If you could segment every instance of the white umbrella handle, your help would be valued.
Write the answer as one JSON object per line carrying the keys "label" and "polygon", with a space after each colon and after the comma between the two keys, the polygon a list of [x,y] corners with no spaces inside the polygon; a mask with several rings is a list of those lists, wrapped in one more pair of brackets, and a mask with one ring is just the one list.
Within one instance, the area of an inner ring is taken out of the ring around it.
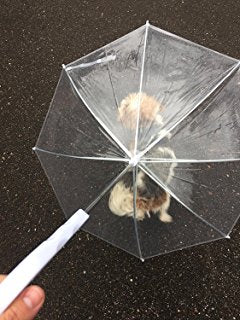
{"label": "white umbrella handle", "polygon": [[24,289],[45,266],[61,249],[79,229],[86,221],[90,217],[87,213],[80,209],[74,214],[47,239],[43,242],[35,249],[21,262],[16,266],[13,270],[3,281],[0,285],[0,316],[6,309]]}

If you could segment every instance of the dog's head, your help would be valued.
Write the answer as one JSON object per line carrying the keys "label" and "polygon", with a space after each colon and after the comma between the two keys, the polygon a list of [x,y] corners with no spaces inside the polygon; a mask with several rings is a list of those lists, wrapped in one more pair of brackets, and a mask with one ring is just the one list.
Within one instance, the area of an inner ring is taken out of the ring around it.
{"label": "dog's head", "polygon": [[123,99],[118,110],[119,112],[118,120],[122,122],[125,127],[131,129],[135,129],[137,124],[137,118],[139,113],[141,125],[152,123],[155,121],[159,122],[159,117],[158,112],[163,109],[160,104],[155,98],[144,93],[130,93],[127,97]]}

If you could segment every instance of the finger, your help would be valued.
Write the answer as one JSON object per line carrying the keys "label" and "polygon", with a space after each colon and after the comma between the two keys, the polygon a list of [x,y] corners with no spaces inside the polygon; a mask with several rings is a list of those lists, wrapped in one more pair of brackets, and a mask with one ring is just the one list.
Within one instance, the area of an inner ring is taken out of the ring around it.
{"label": "finger", "polygon": [[6,277],[6,275],[4,275],[0,274],[0,284]]}
{"label": "finger", "polygon": [[45,296],[44,290],[37,286],[31,286],[27,288],[20,294],[20,295],[0,317],[0,320],[32,320],[38,312],[39,310],[42,306],[44,302]]}

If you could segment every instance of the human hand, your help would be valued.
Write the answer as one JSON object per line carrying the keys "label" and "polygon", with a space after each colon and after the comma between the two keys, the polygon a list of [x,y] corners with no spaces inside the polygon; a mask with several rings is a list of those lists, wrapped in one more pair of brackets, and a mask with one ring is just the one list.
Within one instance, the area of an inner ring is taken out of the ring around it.
{"label": "human hand", "polygon": [[[0,314],[0,320],[32,320],[38,312],[42,306],[44,302],[45,298],[45,294],[43,290],[38,286],[33,285],[26,288],[5,311],[1,316]],[[6,276],[2,275],[0,275],[0,282],[2,282]]]}

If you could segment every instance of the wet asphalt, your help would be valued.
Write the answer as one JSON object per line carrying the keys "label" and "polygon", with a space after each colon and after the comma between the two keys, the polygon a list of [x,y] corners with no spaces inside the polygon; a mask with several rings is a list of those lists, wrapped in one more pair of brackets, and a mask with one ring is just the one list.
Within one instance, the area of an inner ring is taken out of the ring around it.
{"label": "wet asphalt", "polygon": [[[240,59],[240,3],[236,1],[142,1],[39,1],[1,1],[0,20],[1,27],[0,50],[0,113],[1,136],[0,141],[1,151],[0,166],[1,170],[0,189],[1,210],[0,215],[0,273],[7,273],[32,249],[54,231],[65,219],[40,164],[31,149],[35,144],[60,74],[62,63],[68,63],[121,36],[143,24],[148,20],[153,24],[198,43],[236,58]],[[134,257],[84,232],[80,231],[34,281],[46,290],[46,302],[37,319],[120,319],[129,320],[162,319],[167,320],[186,319],[240,319],[240,248],[240,224],[237,223],[229,240],[221,240],[171,253],[142,262]]]}

